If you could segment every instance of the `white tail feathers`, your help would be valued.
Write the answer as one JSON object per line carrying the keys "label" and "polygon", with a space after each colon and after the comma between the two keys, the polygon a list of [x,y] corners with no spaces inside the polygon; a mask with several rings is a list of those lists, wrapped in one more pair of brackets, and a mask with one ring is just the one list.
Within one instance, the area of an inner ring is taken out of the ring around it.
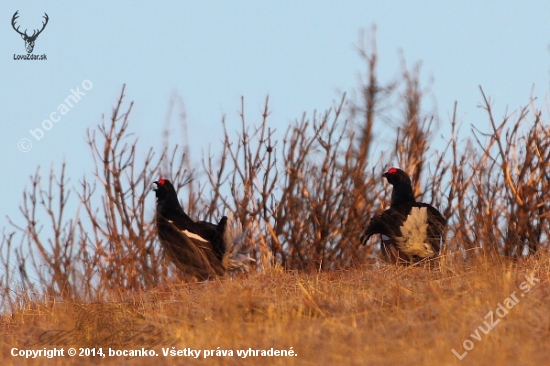
{"label": "white tail feathers", "polygon": [[413,207],[410,213],[403,224],[400,229],[402,236],[395,239],[400,249],[409,257],[416,255],[422,258],[433,256],[435,252],[428,240],[427,230],[428,224],[426,207]]}
{"label": "white tail feathers", "polygon": [[247,235],[243,230],[241,223],[235,219],[231,211],[228,215],[226,226],[224,233],[223,239],[226,246],[226,251],[223,257],[222,265],[226,271],[233,271],[239,269],[248,272],[248,264],[256,261],[248,255],[253,246],[247,247],[244,246],[244,240]]}

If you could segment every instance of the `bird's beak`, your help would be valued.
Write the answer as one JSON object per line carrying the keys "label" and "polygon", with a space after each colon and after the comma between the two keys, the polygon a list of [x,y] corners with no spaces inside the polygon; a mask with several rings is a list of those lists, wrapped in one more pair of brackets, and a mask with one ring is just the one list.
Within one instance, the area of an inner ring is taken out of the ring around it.
{"label": "bird's beak", "polygon": [[154,181],[151,186],[151,190],[154,191],[158,190],[158,181]]}

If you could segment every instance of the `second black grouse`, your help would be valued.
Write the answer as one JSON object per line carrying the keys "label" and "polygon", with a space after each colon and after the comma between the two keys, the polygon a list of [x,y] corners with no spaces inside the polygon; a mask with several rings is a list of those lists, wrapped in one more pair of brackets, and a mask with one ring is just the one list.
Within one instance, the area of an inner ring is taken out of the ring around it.
{"label": "second black grouse", "polygon": [[382,237],[382,252],[388,262],[395,263],[412,263],[427,258],[436,257],[439,253],[442,245],[446,220],[437,209],[426,203],[416,202],[414,195],[410,178],[402,169],[391,168],[383,175],[393,187],[390,208],[382,213],[373,216],[360,241],[365,244],[372,235],[379,233]]}

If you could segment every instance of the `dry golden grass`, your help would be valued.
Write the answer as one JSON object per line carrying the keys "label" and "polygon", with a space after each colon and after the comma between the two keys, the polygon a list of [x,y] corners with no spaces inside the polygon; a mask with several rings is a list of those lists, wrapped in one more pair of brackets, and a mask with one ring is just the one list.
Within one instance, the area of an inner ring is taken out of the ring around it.
{"label": "dry golden grass", "polygon": [[[67,302],[33,302],[2,318],[2,360],[10,364],[25,364],[24,359],[10,356],[11,348],[34,349],[61,347],[96,347],[131,350],[149,347],[158,353],[159,357],[139,357],[127,359],[123,357],[64,357],[26,361],[30,364],[118,364],[125,362],[138,365],[157,364],[200,364],[347,365],[437,365],[459,364],[542,365],[550,358],[550,319],[548,315],[550,263],[550,255],[539,255],[523,262],[484,260],[437,269],[373,266],[353,270],[307,274],[271,270],[267,273],[217,281],[166,285],[118,302],[80,305]],[[485,321],[484,317],[514,292],[519,301],[487,335],[479,331],[481,341],[474,340],[470,335]],[[196,350],[233,350],[235,356],[197,358],[163,356],[161,348],[174,345],[178,349],[190,348]],[[244,349],[293,349],[297,357],[239,357],[235,350]],[[520,286],[526,275],[539,279],[525,297],[520,297]],[[464,353],[462,345],[467,338],[473,341],[474,347],[461,361],[451,352]]]}

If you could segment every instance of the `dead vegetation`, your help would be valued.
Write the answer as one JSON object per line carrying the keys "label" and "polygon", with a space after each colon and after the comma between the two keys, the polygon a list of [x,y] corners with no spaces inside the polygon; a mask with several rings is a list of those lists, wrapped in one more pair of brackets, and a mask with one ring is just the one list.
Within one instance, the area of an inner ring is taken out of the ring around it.
{"label": "dead vegetation", "polygon": [[[10,361],[23,364],[23,359],[10,357],[12,347],[23,349],[103,347],[105,354],[109,348],[119,350],[140,350],[144,348],[158,353],[159,357],[82,357],[33,360],[32,364],[122,363],[170,365],[176,363],[234,365],[238,364],[303,365],[332,365],[337,363],[353,365],[483,364],[494,363],[506,365],[544,364],[549,354],[550,323],[547,314],[547,305],[550,298],[548,283],[550,271],[548,254],[537,254],[525,262],[479,258],[469,264],[455,264],[451,270],[430,270],[414,267],[365,267],[355,269],[314,273],[294,272],[273,269],[236,280],[226,279],[201,283],[173,283],[159,286],[121,301],[79,304],[69,301],[56,302],[51,300],[28,302],[16,312],[3,315],[0,321],[3,336],[0,351]],[[294,350],[296,357],[238,357],[237,350],[268,350],[273,347],[278,350]],[[188,348],[202,351],[200,358],[163,356],[162,350],[174,346],[178,351]],[[496,313],[498,306],[514,296],[519,300],[502,318]],[[204,350],[231,350],[233,355],[213,355],[204,360]],[[519,286],[526,281],[526,275],[533,279],[534,285],[523,297]],[[486,334],[478,328],[489,329],[484,322],[495,325]],[[474,346],[469,351],[463,347],[468,339]],[[463,357],[461,362],[451,349]],[[493,318],[486,317],[491,311]]]}

